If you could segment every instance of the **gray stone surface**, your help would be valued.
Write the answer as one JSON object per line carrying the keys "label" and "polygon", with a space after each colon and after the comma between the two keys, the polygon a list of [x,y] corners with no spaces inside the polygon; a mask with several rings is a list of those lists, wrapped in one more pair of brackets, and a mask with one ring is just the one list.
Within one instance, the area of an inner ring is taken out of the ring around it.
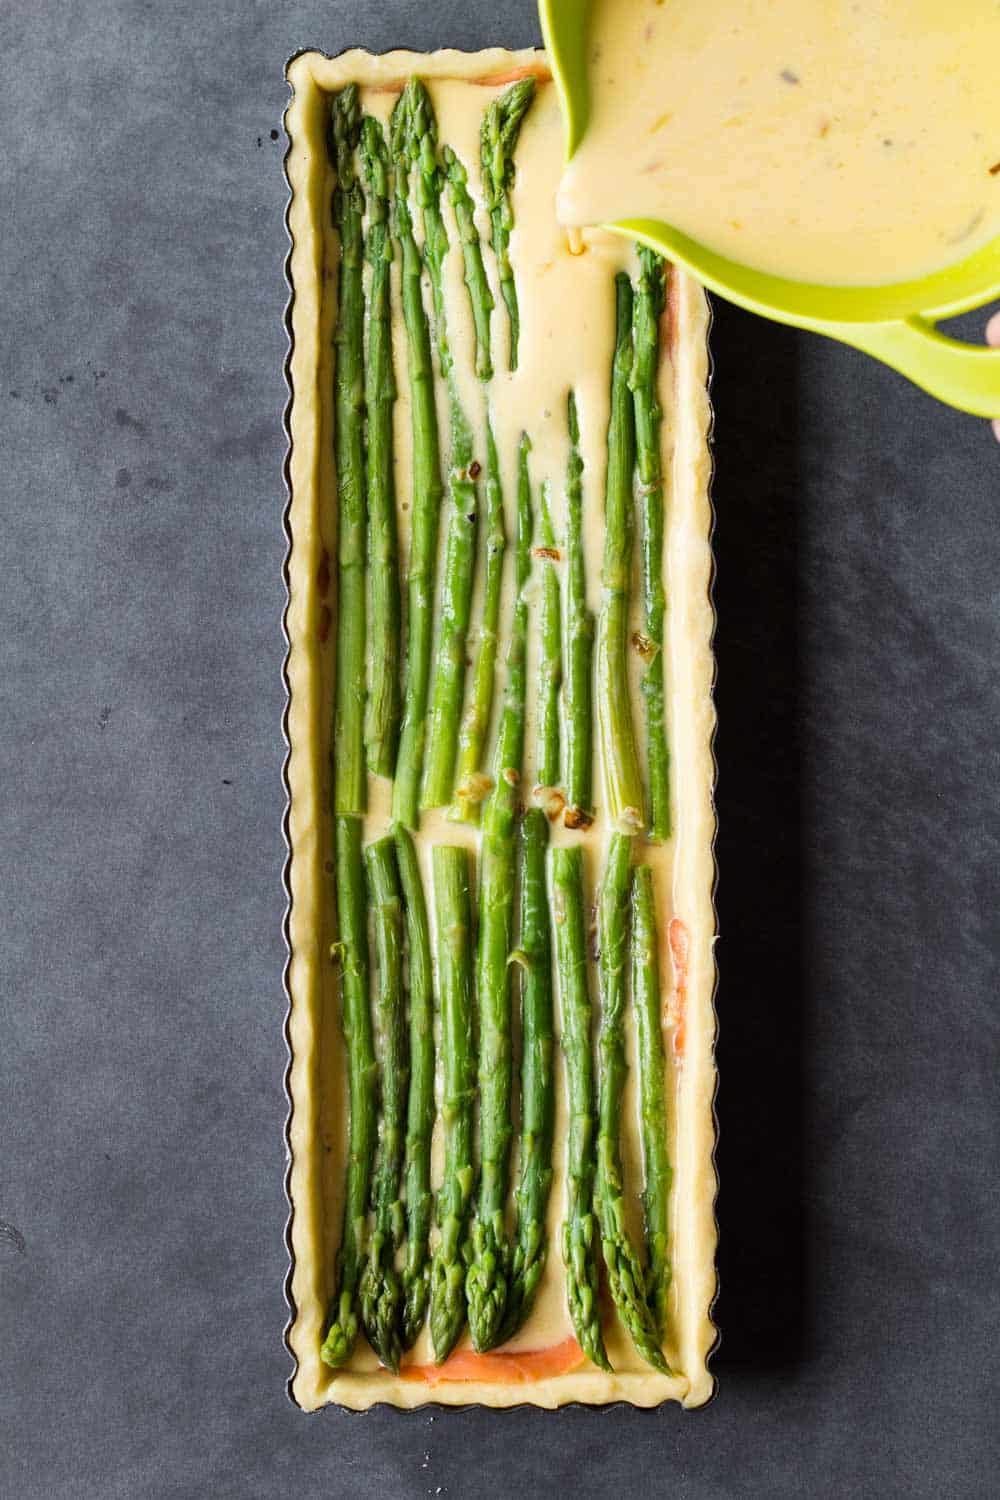
{"label": "gray stone surface", "polygon": [[530,0],[348,3],[3,0],[0,404],[3,910],[0,919],[0,1414],[0,1494],[31,1500],[268,1500],[279,1497],[663,1493],[680,1497],[985,1496],[997,1493],[998,702],[1000,457],[982,425],[940,408],[861,356],[720,310],[716,326],[721,984],[721,1394],[705,1413],[299,1414],[286,1398],[281,813],[283,210],[282,63],[298,47],[530,43],[537,33]]}

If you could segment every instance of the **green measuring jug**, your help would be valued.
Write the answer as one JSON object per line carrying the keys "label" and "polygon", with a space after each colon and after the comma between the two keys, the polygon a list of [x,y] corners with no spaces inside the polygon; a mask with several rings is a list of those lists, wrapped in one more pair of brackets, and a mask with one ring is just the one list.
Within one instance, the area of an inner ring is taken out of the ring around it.
{"label": "green measuring jug", "polygon": [[[764,317],[829,336],[875,356],[945,403],[982,417],[1000,417],[1000,350],[966,343],[939,331],[935,322],[990,302],[1000,296],[1000,237],[949,267],[916,280],[866,287],[845,287],[795,281],[761,272],[720,255],[663,221],[637,217],[604,225],[607,230],[644,242],[687,269],[706,286],[728,300]],[[589,113],[587,50],[590,0],[537,0],[542,31],[562,109],[567,160],[573,155],[587,128]]]}

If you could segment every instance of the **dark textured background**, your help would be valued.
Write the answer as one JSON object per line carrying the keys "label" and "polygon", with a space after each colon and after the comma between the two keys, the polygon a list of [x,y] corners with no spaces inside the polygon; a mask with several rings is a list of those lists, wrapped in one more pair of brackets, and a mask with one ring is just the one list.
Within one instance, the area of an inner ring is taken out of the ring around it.
{"label": "dark textured background", "polygon": [[301,1415],[285,1397],[282,845],[283,267],[283,62],[299,46],[531,44],[537,33],[531,0],[344,3],[2,0],[0,315],[0,762],[3,899],[0,921],[0,1494],[28,1500],[309,1500],[313,1497],[658,1493],[674,1497],[995,1496],[998,1484],[998,728],[1000,456],[984,425],[945,410],[858,354],[718,308],[714,337],[717,458],[721,1214],[720,1393],[708,1411]]}

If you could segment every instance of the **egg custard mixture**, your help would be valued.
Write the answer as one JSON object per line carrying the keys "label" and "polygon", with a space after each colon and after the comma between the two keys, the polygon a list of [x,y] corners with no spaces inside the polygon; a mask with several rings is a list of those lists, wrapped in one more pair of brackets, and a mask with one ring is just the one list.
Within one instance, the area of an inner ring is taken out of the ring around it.
{"label": "egg custard mixture", "polygon": [[592,0],[588,40],[591,119],[559,185],[558,214],[569,225],[646,217],[665,221],[714,251],[753,268],[795,280],[841,285],[875,285],[921,278],[967,257],[1000,235],[1000,6],[993,0],[658,0]]}

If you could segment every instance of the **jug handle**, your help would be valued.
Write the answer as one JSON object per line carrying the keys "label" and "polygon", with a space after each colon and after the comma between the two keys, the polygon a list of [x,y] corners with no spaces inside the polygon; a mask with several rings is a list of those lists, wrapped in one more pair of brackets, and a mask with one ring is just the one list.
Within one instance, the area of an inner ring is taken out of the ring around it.
{"label": "jug handle", "polygon": [[952,406],[981,417],[1000,418],[1000,349],[981,344],[970,344],[940,331],[932,320],[916,315],[902,320],[878,323],[813,322],[810,327],[870,354],[899,372],[936,398]]}

